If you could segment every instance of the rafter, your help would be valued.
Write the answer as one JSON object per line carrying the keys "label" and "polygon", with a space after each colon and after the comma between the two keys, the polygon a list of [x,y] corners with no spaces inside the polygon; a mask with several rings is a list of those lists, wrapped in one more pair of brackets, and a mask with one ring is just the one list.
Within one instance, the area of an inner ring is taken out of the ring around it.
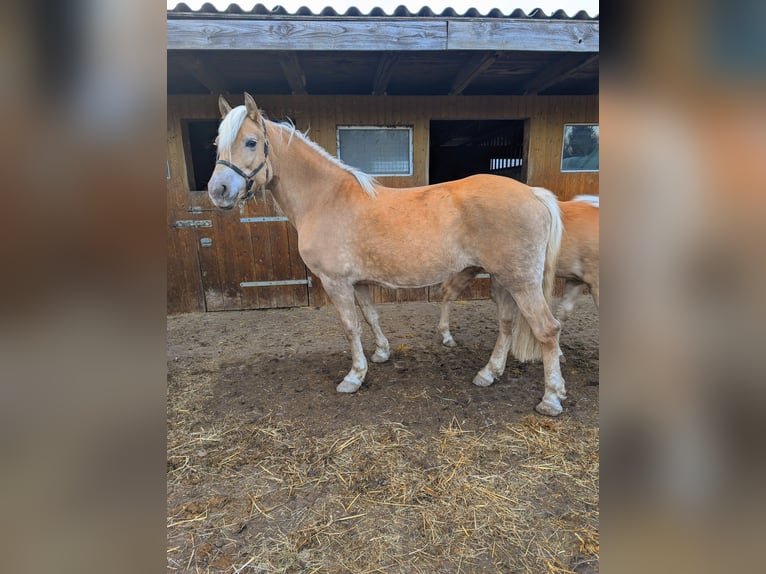
{"label": "rafter", "polygon": [[284,52],[279,54],[279,62],[282,68],[283,73],[294,95],[303,95],[307,94],[305,74],[295,52]]}
{"label": "rafter", "polygon": [[448,93],[450,95],[459,95],[472,83],[475,78],[487,69],[496,61],[499,56],[499,52],[481,52],[471,56],[456,76]]}
{"label": "rafter", "polygon": [[189,73],[212,94],[228,94],[229,91],[225,81],[218,75],[213,66],[205,65],[199,57],[191,56],[184,56],[178,59],[182,67]]}
{"label": "rafter", "polygon": [[523,90],[524,95],[535,95],[552,86],[563,81],[580,70],[593,63],[599,57],[598,53],[585,55],[576,53],[564,55],[549,66],[547,66],[537,75],[531,79],[524,85]]}
{"label": "rafter", "polygon": [[385,52],[381,56],[379,60],[373,83],[372,94],[375,95],[383,95],[385,94],[395,65],[399,59],[398,55],[389,52]]}

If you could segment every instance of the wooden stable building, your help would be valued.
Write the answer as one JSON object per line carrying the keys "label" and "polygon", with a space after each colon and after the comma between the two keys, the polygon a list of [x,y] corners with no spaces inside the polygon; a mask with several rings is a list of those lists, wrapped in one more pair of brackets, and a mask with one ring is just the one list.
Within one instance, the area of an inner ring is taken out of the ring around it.
{"label": "wooden stable building", "polygon": [[[292,14],[258,5],[246,13],[234,5],[220,13],[208,3],[196,12],[181,4],[168,11],[167,184],[168,249],[167,307],[169,313],[319,305],[329,304],[319,282],[300,261],[295,231],[266,198],[231,211],[215,210],[205,191],[215,161],[214,139],[218,122],[217,94],[224,94],[232,105],[242,104],[243,92],[250,92],[271,120],[289,119],[328,152],[373,175],[385,186],[408,187],[455,179],[475,173],[496,173],[553,190],[562,201],[580,194],[598,194],[598,21],[581,12],[576,15],[493,11],[485,16],[473,10],[461,16],[449,10],[437,15],[425,8],[414,14],[401,7],[389,15],[378,9],[364,15],[353,9],[341,15],[328,8],[317,16],[304,9]],[[377,302],[424,300],[435,297],[436,287],[395,291],[376,287],[374,297]],[[487,288],[480,280],[466,297],[487,297]]]}

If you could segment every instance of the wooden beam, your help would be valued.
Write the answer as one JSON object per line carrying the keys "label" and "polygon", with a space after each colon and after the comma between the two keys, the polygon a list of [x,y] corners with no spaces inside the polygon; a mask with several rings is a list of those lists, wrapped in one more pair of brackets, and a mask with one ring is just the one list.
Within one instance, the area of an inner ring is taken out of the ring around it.
{"label": "wooden beam", "polygon": [[180,65],[212,94],[228,94],[229,90],[224,80],[218,75],[213,67],[204,65],[201,61],[199,57],[185,55],[179,58]]}
{"label": "wooden beam", "polygon": [[387,87],[395,65],[399,58],[397,54],[387,52],[382,54],[379,60],[373,83],[372,94],[375,95],[383,95],[386,93]]}
{"label": "wooden beam", "polygon": [[280,52],[278,59],[286,79],[291,88],[293,95],[307,95],[305,74],[295,52]]}
{"label": "wooden beam", "polygon": [[586,55],[577,53],[564,55],[551,65],[544,68],[541,73],[529,80],[524,86],[523,95],[535,95],[549,87],[559,83],[583,68],[593,63],[599,56],[598,54]]}
{"label": "wooden beam", "polygon": [[449,91],[448,95],[460,95],[470,84],[474,79],[492,65],[496,61],[499,56],[499,52],[482,52],[473,55],[469,59],[461,68],[455,78]]}
{"label": "wooden beam", "polygon": [[362,51],[443,50],[447,48],[447,21],[391,20],[293,20],[195,19],[167,19],[167,50],[292,50],[315,51]]}
{"label": "wooden beam", "polygon": [[535,51],[589,52],[599,52],[599,22],[595,21],[525,20],[485,19],[471,19],[466,21],[454,20],[449,22],[447,50],[478,50]]}

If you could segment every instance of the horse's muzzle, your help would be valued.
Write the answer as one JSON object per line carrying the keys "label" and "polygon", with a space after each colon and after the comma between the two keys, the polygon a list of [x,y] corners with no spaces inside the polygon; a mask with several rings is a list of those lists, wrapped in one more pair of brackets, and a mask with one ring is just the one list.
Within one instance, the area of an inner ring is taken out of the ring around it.
{"label": "horse's muzzle", "polygon": [[208,194],[212,202],[216,207],[224,209],[232,209],[238,203],[240,191],[244,191],[241,187],[241,182],[237,180],[236,182],[228,181],[227,176],[219,177],[214,176],[208,183]]}

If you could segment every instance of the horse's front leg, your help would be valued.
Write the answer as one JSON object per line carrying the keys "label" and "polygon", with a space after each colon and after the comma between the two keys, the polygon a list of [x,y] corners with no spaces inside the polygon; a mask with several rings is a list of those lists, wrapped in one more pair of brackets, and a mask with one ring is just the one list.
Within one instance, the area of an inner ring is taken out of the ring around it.
{"label": "horse's front leg", "polygon": [[337,392],[351,393],[356,392],[364,380],[367,370],[367,361],[364,354],[361,341],[361,325],[356,312],[354,297],[354,286],[338,281],[334,281],[326,277],[319,276],[325,291],[337,310],[345,333],[351,345],[352,359],[352,368],[342,381],[336,387]]}
{"label": "horse's front leg", "polygon": [[390,349],[389,342],[382,331],[379,322],[379,316],[373,305],[371,296],[368,285],[356,285],[355,288],[356,297],[363,315],[373,332],[376,340],[376,350],[371,358],[372,362],[379,363],[387,361],[390,356]]}

